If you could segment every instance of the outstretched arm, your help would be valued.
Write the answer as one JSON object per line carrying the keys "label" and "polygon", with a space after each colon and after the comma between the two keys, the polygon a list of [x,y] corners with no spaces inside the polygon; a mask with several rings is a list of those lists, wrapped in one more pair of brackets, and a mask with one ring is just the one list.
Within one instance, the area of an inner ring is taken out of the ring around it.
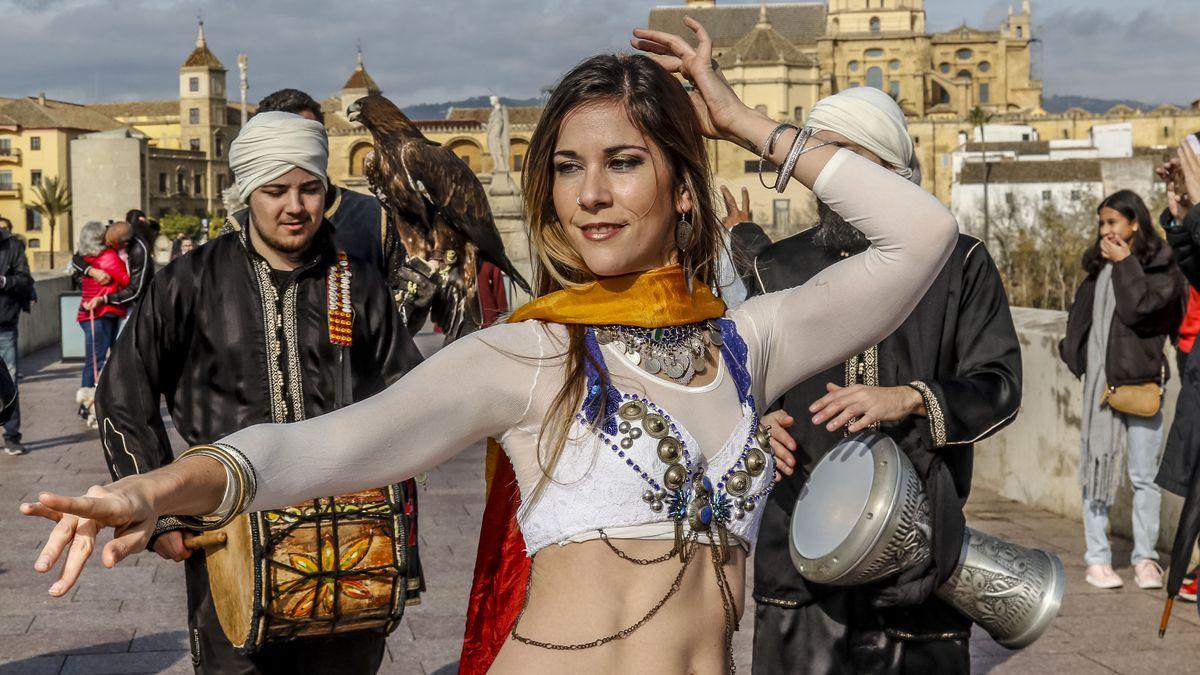
{"label": "outstretched arm", "polygon": [[[531,322],[498,326],[474,333],[448,346],[380,394],[333,413],[295,424],[257,424],[221,440],[247,456],[257,477],[258,493],[248,510],[281,508],[308,498],[338,494],[394,483],[440,464],[479,439],[507,431],[530,413],[530,383],[536,380],[544,328]],[[73,585],[94,546],[96,534],[107,526],[115,529],[114,539],[104,547],[103,562],[107,568],[145,547],[160,515],[208,515],[221,505],[228,479],[221,463],[204,456],[187,457],[149,473],[124,478],[107,486],[94,486],[84,498],[42,493],[38,502],[21,506],[23,514],[44,517],[57,523],[34,569],[47,573],[66,554],[61,578],[51,589],[51,595],[62,596]]]}

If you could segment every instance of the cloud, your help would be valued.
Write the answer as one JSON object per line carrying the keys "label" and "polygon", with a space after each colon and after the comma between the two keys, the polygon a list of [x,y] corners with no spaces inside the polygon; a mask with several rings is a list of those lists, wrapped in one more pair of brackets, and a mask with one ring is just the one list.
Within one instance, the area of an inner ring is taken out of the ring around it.
{"label": "cloud", "polygon": [[[515,97],[536,96],[579,60],[598,52],[626,49],[630,29],[645,22],[653,5],[682,3],[678,0],[362,0],[349,3],[313,0],[0,0],[0,62],[10,64],[0,82],[0,96],[46,95],[80,102],[175,98],[178,94],[178,68],[194,45],[196,12],[204,14],[209,46],[230,70],[229,91],[236,92],[236,54],[249,55],[251,101],[283,86],[299,87],[320,98],[334,94],[353,70],[356,42],[362,41],[368,70],[388,95],[403,105],[491,93]],[[1194,35],[1200,16],[1195,0],[1095,0],[1081,10],[1079,0],[1034,0],[1035,33],[1041,38],[1042,70],[1048,92],[1152,100],[1188,101],[1200,95],[1200,42]],[[1008,0],[928,0],[927,17],[931,30],[944,30],[963,22],[993,30],[1007,12]]]}
{"label": "cloud", "polygon": [[0,0],[0,62],[31,64],[28,54],[36,54],[36,66],[7,71],[0,89],[0,96],[30,95],[44,90],[50,96],[82,101],[173,98],[178,90],[177,69],[194,45],[196,11],[204,12],[208,44],[231,72],[228,85],[236,92],[236,53],[248,54],[252,100],[284,86],[300,87],[321,98],[336,92],[354,68],[355,46],[361,40],[369,72],[387,93],[403,104],[491,92],[517,97],[535,96],[574,63],[593,53],[623,48],[632,27],[646,22],[649,6],[633,0],[590,0],[490,2],[482,0],[318,2],[314,0],[259,0],[251,2],[52,1]]}

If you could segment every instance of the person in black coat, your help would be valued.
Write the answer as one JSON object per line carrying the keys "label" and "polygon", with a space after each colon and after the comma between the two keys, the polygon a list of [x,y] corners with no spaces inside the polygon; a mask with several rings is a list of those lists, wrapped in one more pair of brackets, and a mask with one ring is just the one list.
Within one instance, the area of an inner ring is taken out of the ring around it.
{"label": "person in black coat", "polygon": [[[752,669],[756,675],[862,673],[969,673],[971,620],[930,593],[954,571],[962,551],[965,521],[962,509],[970,491],[974,443],[992,435],[1015,419],[1021,399],[1021,359],[1018,339],[998,269],[981,241],[964,234],[927,292],[901,326],[875,346],[795,386],[776,403],[782,411],[765,416],[775,441],[793,447],[799,470],[777,483],[766,504],[754,560],[755,628]],[[894,440],[917,468],[932,511],[932,556],[930,562],[873,585],[840,588],[809,583],[795,570],[789,552],[790,513],[815,466],[847,433],[873,427]],[[818,202],[818,224],[814,228],[762,248],[765,236],[754,223],[740,222],[731,227],[732,245],[754,259],[747,284],[752,295],[803,285],[834,263],[868,248],[865,236],[824,204]],[[884,160],[867,147],[886,149],[910,138],[902,126],[885,135],[878,125],[850,125],[842,132],[853,141],[847,148],[896,171],[916,163]],[[891,109],[895,104],[884,96],[876,105]],[[780,427],[791,426],[791,439]],[[909,180],[921,181],[915,169]],[[894,107],[897,124],[904,118]]]}
{"label": "person in black coat", "polygon": [[[1156,481],[1164,489],[1185,497],[1172,550],[1172,563],[1166,586],[1168,597],[1177,596],[1186,574],[1191,572],[1189,562],[1200,531],[1200,390],[1200,360],[1194,347],[1182,367],[1181,388],[1176,405],[1176,411]],[[1182,274],[1193,287],[1200,288],[1200,159],[1187,144],[1181,144],[1177,159],[1167,163],[1158,171],[1167,184],[1168,207],[1160,218],[1175,259]]]}
{"label": "person in black coat", "polygon": [[1101,588],[1118,588],[1124,583],[1113,569],[1107,533],[1109,511],[1127,470],[1133,488],[1134,580],[1140,588],[1162,588],[1162,572],[1155,547],[1158,538],[1161,492],[1154,481],[1163,434],[1161,409],[1149,417],[1125,413],[1110,406],[1107,399],[1117,387],[1150,383],[1163,387],[1171,371],[1163,349],[1168,338],[1176,333],[1183,315],[1183,284],[1170,250],[1155,229],[1143,200],[1131,191],[1121,190],[1104,199],[1098,207],[1099,225],[1096,240],[1082,256],[1086,275],[1076,292],[1068,317],[1066,335],[1059,346],[1061,357],[1073,374],[1084,379],[1081,445],[1079,477],[1083,494],[1083,516],[1086,544],[1086,582]]}
{"label": "person in black coat", "polygon": [[19,316],[21,312],[28,312],[35,297],[34,283],[27,260],[24,242],[12,233],[12,224],[8,219],[0,217],[0,359],[6,363],[6,375],[14,383],[11,400],[5,396],[4,439],[2,451],[9,455],[21,455],[27,452],[21,441],[21,420],[16,386],[18,359],[17,349]]}

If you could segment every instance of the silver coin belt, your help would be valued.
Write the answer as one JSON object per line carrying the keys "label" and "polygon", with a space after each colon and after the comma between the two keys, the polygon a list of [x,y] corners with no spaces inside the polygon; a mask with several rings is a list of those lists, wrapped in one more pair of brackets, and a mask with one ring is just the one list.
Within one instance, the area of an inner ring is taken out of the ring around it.
{"label": "silver coin belt", "polygon": [[594,329],[598,344],[611,344],[630,362],[652,375],[664,374],[678,384],[688,385],[697,373],[703,373],[707,368],[706,359],[709,344],[719,347],[723,344],[723,337],[718,326],[706,321],[697,323],[661,328],[646,328],[617,325],[598,326]]}

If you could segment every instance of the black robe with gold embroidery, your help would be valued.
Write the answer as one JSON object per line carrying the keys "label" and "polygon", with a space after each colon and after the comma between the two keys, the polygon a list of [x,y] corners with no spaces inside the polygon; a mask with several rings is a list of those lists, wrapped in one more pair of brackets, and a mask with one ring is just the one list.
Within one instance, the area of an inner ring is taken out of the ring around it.
{"label": "black robe with gold embroidery", "polygon": [[[97,417],[106,458],[114,478],[146,472],[172,461],[172,452],[159,407],[164,400],[178,434],[190,445],[210,443],[245,427],[259,423],[296,421],[330,412],[338,407],[339,349],[328,338],[327,271],[338,257],[331,224],[326,221],[314,240],[309,261],[293,272],[274,271],[250,245],[245,229],[215,239],[171,263],[154,277],[141,304],[116,342],[96,392]],[[350,362],[351,400],[360,400],[377,393],[420,362],[421,357],[399,317],[386,284],[376,267],[351,257],[351,297],[354,315]],[[323,662],[342,672],[367,672],[382,654],[383,635],[371,634],[296,642],[277,649],[269,648],[249,658],[260,670],[298,672]],[[234,655],[213,614],[202,552],[195,552],[187,562],[190,641],[201,672],[242,672],[247,658]],[[409,557],[412,591],[419,591],[419,571],[414,549]],[[403,452],[403,439],[397,439],[397,452]]]}
{"label": "black robe with gold embroidery", "polygon": [[[911,385],[921,392],[929,415],[885,425],[879,430],[893,438],[912,460],[922,478],[933,514],[934,570],[940,584],[952,571],[959,558],[965,525],[962,508],[970,491],[973,443],[991,435],[1015,418],[1021,395],[1021,366],[1019,345],[1000,275],[985,247],[977,239],[961,234],[948,262],[903,325],[875,347],[794,387],[777,403],[796,420],[790,431],[798,443],[796,474],[776,486],[767,502],[755,554],[754,596],[758,604],[797,609],[844,590],[807,584],[794,568],[787,550],[790,514],[803,485],[815,465],[844,435],[812,425],[808,406],[826,394],[827,381],[844,387],[854,383],[885,387]],[[813,229],[771,245],[754,259],[752,294],[799,286],[841,258],[815,243]],[[967,619],[932,598],[915,605],[895,607],[880,613],[883,626],[894,636],[930,639],[945,635],[967,636],[970,624]],[[866,589],[866,595],[882,589]]]}

